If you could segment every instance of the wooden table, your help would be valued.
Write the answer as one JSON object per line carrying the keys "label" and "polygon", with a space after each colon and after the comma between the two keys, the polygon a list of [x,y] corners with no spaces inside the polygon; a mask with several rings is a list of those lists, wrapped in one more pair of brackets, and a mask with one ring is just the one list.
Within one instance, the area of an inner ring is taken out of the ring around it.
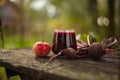
{"label": "wooden table", "polygon": [[[108,57],[108,58],[103,57],[102,60],[96,61],[97,60],[85,59],[73,59],[75,60],[64,59],[58,58],[52,61],[47,65],[44,65],[50,57],[49,56],[53,55],[52,51],[51,54],[47,57],[36,57],[33,53],[31,49],[14,49],[10,50],[0,49],[0,66],[6,67],[5,68],[18,73],[26,76],[30,78],[30,80],[118,80],[119,74],[119,62],[118,58],[112,58]],[[28,80],[26,79],[21,79],[24,80]]]}

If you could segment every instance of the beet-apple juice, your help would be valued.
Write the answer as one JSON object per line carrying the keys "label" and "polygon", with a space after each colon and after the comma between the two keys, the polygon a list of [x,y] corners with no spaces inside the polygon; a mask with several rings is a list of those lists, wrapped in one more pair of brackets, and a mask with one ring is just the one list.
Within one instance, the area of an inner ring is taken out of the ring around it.
{"label": "beet-apple juice", "polygon": [[61,51],[61,50],[66,48],[66,32],[63,30],[55,30],[54,33],[53,43],[52,47],[52,51],[56,54]]}
{"label": "beet-apple juice", "polygon": [[70,47],[76,50],[77,50],[77,46],[76,41],[75,32],[76,31],[73,30],[69,31],[69,33],[70,37],[69,35],[70,45]]}
{"label": "beet-apple juice", "polygon": [[72,48],[76,50],[77,48],[76,44],[75,31],[69,30],[55,30],[54,35],[52,49],[52,51],[56,54],[62,50],[63,49],[71,47]]}

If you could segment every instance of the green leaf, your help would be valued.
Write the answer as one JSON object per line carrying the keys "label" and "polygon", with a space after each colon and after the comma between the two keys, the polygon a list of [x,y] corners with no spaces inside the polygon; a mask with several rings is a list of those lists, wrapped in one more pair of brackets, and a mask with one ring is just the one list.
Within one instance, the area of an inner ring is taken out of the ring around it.
{"label": "green leaf", "polygon": [[20,76],[18,75],[14,76],[13,76],[8,79],[10,80],[21,80]]}
{"label": "green leaf", "polygon": [[7,78],[6,71],[4,67],[0,67],[0,80],[7,80]]}

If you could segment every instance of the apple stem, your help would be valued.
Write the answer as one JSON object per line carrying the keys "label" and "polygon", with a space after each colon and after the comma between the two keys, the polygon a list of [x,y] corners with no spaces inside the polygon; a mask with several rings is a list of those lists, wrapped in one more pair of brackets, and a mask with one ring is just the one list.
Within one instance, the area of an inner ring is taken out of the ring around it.
{"label": "apple stem", "polygon": [[47,65],[49,62],[62,54],[62,51],[60,51],[60,52],[49,59],[44,65]]}
{"label": "apple stem", "polygon": [[44,44],[44,40],[43,38],[43,42]]}

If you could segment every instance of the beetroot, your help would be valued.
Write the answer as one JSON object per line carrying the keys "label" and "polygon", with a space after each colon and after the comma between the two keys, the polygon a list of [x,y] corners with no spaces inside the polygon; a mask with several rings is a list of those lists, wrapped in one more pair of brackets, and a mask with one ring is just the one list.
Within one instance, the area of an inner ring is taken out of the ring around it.
{"label": "beetroot", "polygon": [[101,43],[97,42],[95,42],[91,44],[88,49],[88,54],[91,58],[96,59],[100,59],[105,53],[105,51]]}
{"label": "beetroot", "polygon": [[52,60],[59,56],[63,55],[67,58],[72,59],[78,58],[76,59],[89,58],[87,57],[94,59],[100,59],[105,53],[105,51],[101,43],[97,42],[95,42],[93,43],[88,46],[88,45],[81,46],[77,49],[79,50],[76,50],[72,48],[67,48],[62,50],[57,54],[49,59],[45,64],[46,65]]}
{"label": "beetroot", "polygon": [[52,60],[59,56],[64,55],[66,58],[71,59],[75,59],[76,58],[81,59],[82,58],[86,58],[86,55],[80,55],[76,54],[78,53],[75,49],[71,48],[67,48],[60,51],[60,52],[49,59],[45,64],[46,65]]}
{"label": "beetroot", "polygon": [[63,49],[61,54],[64,54],[64,56],[70,59],[76,58],[76,50],[72,48],[66,48],[68,49]]}

